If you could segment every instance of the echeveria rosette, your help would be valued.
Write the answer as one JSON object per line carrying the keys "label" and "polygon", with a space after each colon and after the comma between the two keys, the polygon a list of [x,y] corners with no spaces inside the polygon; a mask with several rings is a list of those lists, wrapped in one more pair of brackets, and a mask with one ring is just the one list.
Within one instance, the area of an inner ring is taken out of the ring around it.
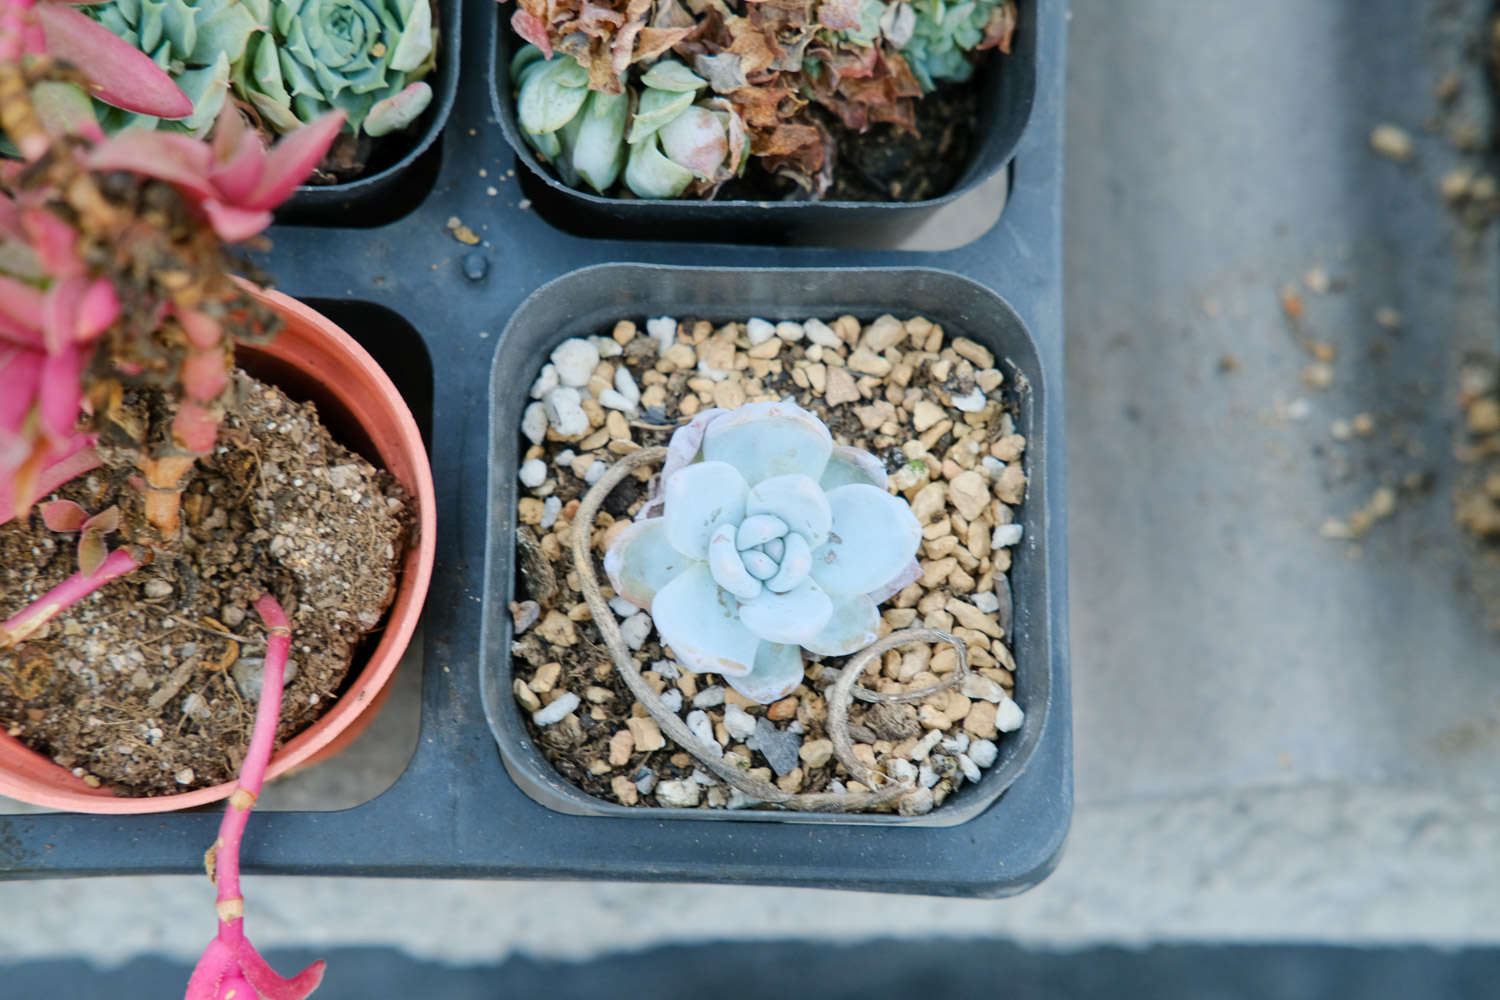
{"label": "echeveria rosette", "polygon": [[662,640],[688,670],[719,674],[741,694],[765,704],[791,692],[804,678],[803,650],[826,656],[849,655],[877,639],[879,601],[890,595],[894,583],[907,581],[921,537],[920,526],[904,500],[886,491],[884,469],[875,457],[858,449],[834,446],[828,429],[814,416],[789,401],[750,403],[733,411],[711,410],[675,434],[664,475],[664,513],[628,525],[606,551],[604,566],[618,595],[650,612]]}
{"label": "echeveria rosette", "polygon": [[[1008,52],[1016,21],[1015,0],[968,0],[962,3],[948,3],[943,0],[902,0],[890,8],[895,12],[884,24],[888,36],[897,47],[925,91],[932,91],[939,83],[967,81],[972,74],[975,65],[969,53],[992,47]],[[910,21],[900,9],[907,6],[916,17]]]}

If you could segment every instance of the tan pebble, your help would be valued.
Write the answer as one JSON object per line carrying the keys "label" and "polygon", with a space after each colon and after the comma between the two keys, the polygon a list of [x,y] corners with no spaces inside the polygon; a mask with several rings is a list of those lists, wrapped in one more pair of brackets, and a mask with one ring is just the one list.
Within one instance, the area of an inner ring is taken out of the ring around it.
{"label": "tan pebble", "polygon": [[827,371],[825,401],[830,405],[836,405],[855,402],[861,398],[855,385],[853,377],[844,368],[832,368]]}
{"label": "tan pebble", "polygon": [[616,731],[609,741],[608,759],[611,764],[618,767],[628,764],[635,746],[634,737],[629,727]]}
{"label": "tan pebble", "polygon": [[567,616],[572,622],[579,622],[587,620],[592,616],[586,603],[579,602],[568,609]]}
{"label": "tan pebble", "polygon": [[964,470],[956,461],[951,458],[945,458],[942,463],[941,471],[943,479],[951,481],[959,476]]}
{"label": "tan pebble", "polygon": [[995,493],[1001,501],[1007,504],[1019,504],[1024,500],[1026,488],[1026,480],[1025,475],[1019,464],[1012,463],[1005,467],[995,485]]}
{"label": "tan pebble", "polygon": [[783,792],[794,793],[800,791],[803,783],[804,773],[800,766],[777,778],[775,783]]}
{"label": "tan pebble", "polygon": [[713,389],[713,399],[716,406],[726,409],[734,409],[744,404],[746,400],[746,393],[742,383],[734,379],[730,379],[719,383]]}
{"label": "tan pebble", "polygon": [[607,446],[608,451],[613,454],[621,456],[629,454],[640,449],[640,445],[630,440],[611,440]]}
{"label": "tan pebble", "polygon": [[909,364],[903,362],[894,366],[891,373],[888,377],[893,389],[908,386],[915,373],[914,368]]}
{"label": "tan pebble", "polygon": [[642,678],[655,694],[660,695],[666,686],[666,681],[660,674],[655,671],[643,671]]}
{"label": "tan pebble", "polygon": [[597,428],[602,427],[605,421],[606,411],[598,402],[592,399],[583,399],[580,405],[587,416],[592,427]]}
{"label": "tan pebble", "polygon": [[837,318],[831,325],[832,329],[846,344],[853,345],[857,342],[861,329],[860,323],[854,316],[846,314]]}
{"label": "tan pebble", "polygon": [[699,412],[701,405],[697,397],[691,395],[683,397],[679,405],[679,411],[681,415],[690,417]]}
{"label": "tan pebble", "polygon": [[977,369],[993,369],[996,362],[991,351],[971,339],[961,337],[954,339],[951,343],[952,349],[961,357],[971,362]]}
{"label": "tan pebble", "polygon": [[[940,610],[928,614],[924,619],[924,627],[941,631],[950,631],[953,626],[953,619],[951,614],[945,611]],[[960,571],[955,569],[950,577]]]}
{"label": "tan pebble", "polygon": [[686,698],[690,699],[696,695],[697,691],[697,676],[689,672],[682,672],[677,679],[676,685]]}
{"label": "tan pebble", "polygon": [[948,600],[945,605],[945,609],[952,614],[964,627],[982,632],[993,638],[1003,638],[1004,634],[992,616],[981,611],[975,606],[955,597]]}
{"label": "tan pebble", "polygon": [[590,686],[585,691],[585,699],[592,704],[603,704],[613,700],[615,696],[614,692],[606,688],[595,686]]}
{"label": "tan pebble", "polygon": [[916,316],[906,321],[903,325],[913,344],[922,344],[934,325],[929,319],[921,316]]}
{"label": "tan pebble", "polygon": [[666,393],[664,387],[658,383],[647,387],[642,391],[641,403],[643,407],[653,407],[665,405]]}
{"label": "tan pebble", "polygon": [[625,345],[636,336],[637,330],[635,323],[627,320],[621,320],[616,323],[611,334],[612,338],[621,346]]}
{"label": "tan pebble", "polygon": [[991,555],[992,565],[992,571],[996,573],[1003,573],[1008,572],[1012,563],[1011,548],[1003,548],[998,550],[993,550]]}
{"label": "tan pebble", "polygon": [[953,428],[953,422],[948,419],[944,419],[920,435],[918,439],[926,449],[931,450],[941,438]]}
{"label": "tan pebble", "polygon": [[540,700],[527,684],[518,677],[513,683],[513,692],[517,701],[526,712],[535,712],[541,708]]}
{"label": "tan pebble", "polygon": [[986,369],[976,374],[976,380],[981,390],[988,395],[1000,387],[1004,381],[1003,373],[996,369]]}
{"label": "tan pebble", "polygon": [[928,400],[923,400],[914,405],[912,418],[913,426],[919,433],[927,430],[946,417],[943,408]]}
{"label": "tan pebble", "polygon": [[607,389],[612,388],[612,381],[610,378],[601,376],[596,374],[590,378],[587,387],[587,391],[591,397],[597,399],[599,395]]}
{"label": "tan pebble", "polygon": [[605,447],[610,439],[609,431],[602,428],[580,441],[578,447],[582,452],[593,451]]}
{"label": "tan pebble", "polygon": [[915,618],[915,611],[911,609],[892,608],[884,611],[883,618],[893,629],[903,629],[909,627]]}
{"label": "tan pebble", "polygon": [[753,346],[746,352],[748,357],[752,359],[768,360],[777,356],[785,346],[784,342],[775,336],[757,345]]}
{"label": "tan pebble", "polygon": [[878,377],[883,377],[889,374],[892,368],[892,362],[883,357],[863,347],[856,349],[849,359],[848,366],[852,371]]}
{"label": "tan pebble", "polygon": [[1466,417],[1469,430],[1476,434],[1489,434],[1500,430],[1500,400],[1486,397],[1471,403],[1467,410]]}
{"label": "tan pebble", "polygon": [[943,508],[946,502],[947,490],[947,484],[940,482],[932,482],[921,488],[911,502],[911,509],[918,522],[925,524],[938,514]]}
{"label": "tan pebble", "polygon": [[919,646],[911,648],[903,655],[897,673],[897,679],[905,684],[919,674],[929,670],[932,657],[932,649],[927,646]]}
{"label": "tan pebble", "polygon": [[951,724],[950,720],[939,710],[929,704],[922,704],[918,710],[918,722],[927,730],[947,730]]}
{"label": "tan pebble", "polygon": [[637,804],[639,800],[639,792],[636,786],[627,776],[618,775],[611,779],[611,790],[620,803],[628,806]]}
{"label": "tan pebble", "polygon": [[571,646],[577,643],[578,639],[576,629],[573,622],[560,612],[554,610],[548,612],[539,625],[536,626],[536,631],[547,641],[556,645]]}
{"label": "tan pebble", "polygon": [[907,331],[903,324],[893,316],[887,314],[879,317],[863,331],[860,341],[861,347],[877,355],[898,344],[906,337]]}
{"label": "tan pebble", "polygon": [[539,667],[529,684],[530,689],[539,694],[551,691],[559,680],[562,668],[559,662],[548,662]]}
{"label": "tan pebble", "polygon": [[691,369],[696,365],[697,357],[696,352],[692,346],[680,342],[674,344],[663,354],[662,361],[666,362],[672,370],[685,369]]}
{"label": "tan pebble", "polygon": [[1025,450],[1026,440],[1022,435],[1010,434],[1002,437],[993,443],[989,453],[994,457],[1007,463],[1015,461],[1021,457]]}
{"label": "tan pebble", "polygon": [[966,534],[965,544],[970,553],[981,559],[988,558],[990,552],[991,534],[989,526],[982,521],[975,521],[970,525]]}
{"label": "tan pebble", "polygon": [[972,702],[971,708],[963,721],[963,729],[973,736],[983,739],[995,739],[998,735],[998,730],[996,726],[996,705],[987,701]]}
{"label": "tan pebble", "polygon": [[798,698],[793,695],[772,704],[767,710],[767,718],[773,721],[784,721],[796,717],[798,705]]}
{"label": "tan pebble", "polygon": [[874,768],[876,764],[876,757],[874,749],[870,744],[862,743],[855,743],[852,748],[852,752],[853,756],[867,767]]}
{"label": "tan pebble", "polygon": [[699,377],[689,378],[686,383],[687,387],[698,393],[711,393],[718,383],[713,378],[706,377]]}
{"label": "tan pebble", "polygon": [[619,411],[611,410],[606,417],[606,427],[612,439],[629,439],[630,431],[625,415]]}
{"label": "tan pebble", "polygon": [[731,688],[726,688],[725,695],[725,701],[726,705],[734,705],[742,709],[750,710],[749,709],[762,707],[759,703],[750,699]]}
{"label": "tan pebble", "polygon": [[628,731],[632,737],[635,749],[642,752],[651,752],[662,748],[665,744],[665,740],[656,722],[648,717],[627,719]]}
{"label": "tan pebble", "polygon": [[931,589],[941,586],[958,567],[956,558],[950,556],[927,563],[923,567],[923,577],[920,582],[923,587]]}
{"label": "tan pebble", "polygon": [[799,755],[804,764],[809,768],[818,768],[827,763],[832,758],[833,745],[830,739],[817,739],[804,742],[799,751]]}
{"label": "tan pebble", "polygon": [[544,504],[542,500],[531,497],[523,497],[518,502],[518,518],[522,524],[533,525],[539,524],[544,510]]}
{"label": "tan pebble", "polygon": [[1404,162],[1413,156],[1414,145],[1410,134],[1399,126],[1388,123],[1382,123],[1373,129],[1370,136],[1371,147],[1379,154],[1395,161]]}
{"label": "tan pebble", "polygon": [[940,383],[946,381],[951,373],[953,364],[951,360],[940,360],[932,364],[930,368],[930,375],[933,380]]}
{"label": "tan pebble", "polygon": [[955,549],[955,557],[960,561],[960,568],[956,569],[949,574],[947,584],[953,591],[963,593],[973,593],[976,581],[963,564],[968,554],[963,548]]}
{"label": "tan pebble", "polygon": [[929,540],[922,542],[921,550],[924,556],[929,559],[940,559],[952,555],[958,547],[958,539],[950,534],[945,534]]}
{"label": "tan pebble", "polygon": [[931,656],[930,669],[934,674],[940,675],[950,673],[957,668],[957,651],[951,646],[944,645]]}

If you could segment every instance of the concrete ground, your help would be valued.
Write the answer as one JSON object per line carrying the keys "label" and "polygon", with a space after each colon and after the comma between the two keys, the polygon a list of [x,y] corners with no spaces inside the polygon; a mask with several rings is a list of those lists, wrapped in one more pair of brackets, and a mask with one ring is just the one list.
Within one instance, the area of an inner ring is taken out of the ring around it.
{"label": "concrete ground", "polygon": [[[1178,940],[1460,944],[1500,942],[1500,643],[1474,587],[1500,571],[1467,546],[1451,522],[1456,366],[1469,352],[1499,349],[1495,233],[1457,224],[1437,193],[1438,180],[1455,165],[1493,166],[1448,141],[1467,122],[1489,132],[1486,93],[1476,55],[1488,2],[1439,2],[1076,0],[1070,50],[1067,189],[1068,391],[1077,803],[1073,835],[1056,875],[1012,901],[958,901],[724,886],[250,879],[250,930],[263,947],[395,946],[443,962],[494,962],[512,954],[580,958],[671,943],[726,939],[1006,938],[1049,948]],[[212,931],[211,889],[204,879],[164,877],[0,884],[0,903],[26,919],[0,921],[0,961],[79,954],[114,963],[147,953],[190,960]],[[359,753],[303,780],[376,787],[412,740],[407,694]],[[1356,543],[1322,538],[1324,520],[1347,517],[1384,484],[1396,488],[1396,511]],[[1415,157],[1401,165],[1371,152],[1369,130],[1389,120],[1414,136]],[[1374,433],[1340,440],[1332,424],[1369,412]],[[1290,327],[1277,296],[1291,283],[1304,306],[1300,328]],[[1463,83],[1453,106],[1440,105],[1433,88],[1452,69]],[[1303,378],[1318,343],[1335,355],[1325,371]],[[1374,322],[1380,306],[1400,311],[1398,332]]]}

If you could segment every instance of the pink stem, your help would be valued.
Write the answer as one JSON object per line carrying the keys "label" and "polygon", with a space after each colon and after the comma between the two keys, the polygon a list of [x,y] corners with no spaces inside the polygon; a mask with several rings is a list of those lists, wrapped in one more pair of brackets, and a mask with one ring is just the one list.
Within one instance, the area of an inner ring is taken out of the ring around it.
{"label": "pink stem", "polygon": [[33,13],[35,0],[0,0],[0,60],[19,62],[22,55],[43,52],[45,44],[41,29]]}
{"label": "pink stem", "polygon": [[86,597],[107,583],[138,568],[140,563],[126,548],[119,548],[109,554],[101,565],[92,573],[76,573],[0,626],[0,649],[8,648],[23,641],[62,611]]}

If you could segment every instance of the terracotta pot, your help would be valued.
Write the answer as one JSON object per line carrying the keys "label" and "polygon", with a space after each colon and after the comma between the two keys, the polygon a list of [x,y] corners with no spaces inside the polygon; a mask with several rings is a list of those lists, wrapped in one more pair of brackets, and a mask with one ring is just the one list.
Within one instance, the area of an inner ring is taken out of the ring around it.
{"label": "terracotta pot", "polygon": [[[312,400],[337,440],[390,471],[413,495],[417,509],[417,539],[407,554],[398,588],[377,645],[335,706],[273,755],[268,776],[273,778],[341,751],[369,722],[384,699],[386,686],[413,635],[429,584],[435,552],[435,496],[428,457],[414,419],[401,395],[376,362],[343,330],[312,309],[279,292],[248,289],[285,318],[284,328],[268,345],[237,348],[237,361],[265,381],[275,383],[294,398]],[[225,798],[234,790],[234,782],[172,795],[148,797],[118,797],[107,787],[91,788],[73,774],[0,731],[0,794],[41,806],[77,812],[120,814],[162,812],[206,805]]]}

